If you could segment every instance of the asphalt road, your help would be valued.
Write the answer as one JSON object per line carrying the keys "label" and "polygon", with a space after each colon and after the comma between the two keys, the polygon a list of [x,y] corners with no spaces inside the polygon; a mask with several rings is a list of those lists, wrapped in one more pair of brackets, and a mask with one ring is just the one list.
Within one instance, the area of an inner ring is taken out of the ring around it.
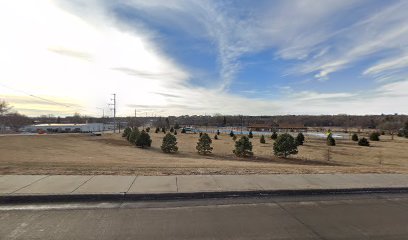
{"label": "asphalt road", "polygon": [[310,196],[296,197],[275,197],[260,199],[232,199],[210,200],[110,203],[63,204],[53,205],[0,205],[0,239],[186,239],[408,239],[408,194],[375,194],[371,195]]}

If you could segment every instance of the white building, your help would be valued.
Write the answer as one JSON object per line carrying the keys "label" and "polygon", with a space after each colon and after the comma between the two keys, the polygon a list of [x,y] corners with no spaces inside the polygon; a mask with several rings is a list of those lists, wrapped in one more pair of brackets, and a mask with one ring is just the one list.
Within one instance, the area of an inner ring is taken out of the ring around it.
{"label": "white building", "polygon": [[101,132],[107,129],[104,125],[103,123],[98,123],[76,124],[71,123],[73,124],[67,123],[69,124],[39,124],[26,126],[22,128],[22,131],[29,132],[37,132],[41,131],[46,132],[54,132],[59,133],[76,132],[78,133],[83,132]]}

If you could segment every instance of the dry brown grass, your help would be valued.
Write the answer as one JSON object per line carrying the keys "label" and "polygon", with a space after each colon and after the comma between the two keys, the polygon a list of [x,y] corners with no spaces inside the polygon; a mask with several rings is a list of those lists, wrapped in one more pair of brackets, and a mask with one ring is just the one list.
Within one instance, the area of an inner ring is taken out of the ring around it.
{"label": "dry brown grass", "polygon": [[337,140],[337,146],[330,148],[330,161],[327,161],[328,149],[324,139],[311,138],[307,137],[305,145],[300,147],[298,155],[293,158],[281,159],[273,157],[272,140],[267,137],[267,144],[259,144],[259,137],[255,136],[252,140],[255,157],[243,159],[235,157],[232,152],[234,143],[228,135],[221,135],[219,140],[213,140],[214,153],[207,156],[198,155],[195,149],[198,134],[177,134],[179,153],[173,154],[163,154],[160,149],[163,133],[151,133],[153,143],[151,149],[140,149],[129,144],[117,134],[106,134],[100,137],[84,135],[46,135],[24,136],[6,136],[0,137],[0,174],[115,174],[160,175],[183,174],[224,174],[289,173],[408,173],[408,140],[401,138],[392,139],[382,136],[381,142],[371,142],[372,147],[361,147],[349,140]]}

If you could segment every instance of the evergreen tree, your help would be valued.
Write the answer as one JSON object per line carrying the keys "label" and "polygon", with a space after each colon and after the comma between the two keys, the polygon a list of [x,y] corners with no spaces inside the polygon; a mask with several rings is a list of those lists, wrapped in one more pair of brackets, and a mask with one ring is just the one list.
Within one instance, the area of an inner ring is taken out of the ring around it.
{"label": "evergreen tree", "polygon": [[379,141],[380,140],[379,136],[380,138],[380,134],[378,132],[374,132],[370,134],[369,139],[372,141]]}
{"label": "evergreen tree", "polygon": [[285,158],[290,155],[292,154],[296,154],[298,153],[297,146],[295,139],[289,134],[285,133],[286,134],[279,135],[273,145],[274,155]]}
{"label": "evergreen tree", "polygon": [[162,131],[164,133],[166,133],[166,130],[163,126]]}
{"label": "evergreen tree", "polygon": [[352,136],[352,141],[358,141],[359,139],[357,134],[355,132]]}
{"label": "evergreen tree", "polygon": [[224,115],[223,120],[223,126],[225,127],[227,123],[226,117]]}
{"label": "evergreen tree", "polygon": [[133,128],[131,132],[128,136],[128,138],[127,138],[130,143],[135,144],[135,143],[138,138],[140,134],[140,133],[137,127],[136,127],[134,128]]}
{"label": "evergreen tree", "polygon": [[264,134],[263,136],[262,134],[260,138],[260,143],[263,144],[265,144],[266,143],[265,138]]}
{"label": "evergreen tree", "polygon": [[253,135],[252,130],[250,130],[248,136],[249,138],[253,138]]}
{"label": "evergreen tree", "polygon": [[326,140],[328,146],[335,146],[336,144],[335,140],[330,133],[327,138],[327,142]]}
{"label": "evergreen tree", "polygon": [[123,132],[122,137],[126,137],[126,139],[131,132],[132,131],[130,127],[126,127]]}
{"label": "evergreen tree", "polygon": [[175,136],[169,133],[167,134],[166,134],[164,138],[161,146],[161,150],[166,153],[174,153],[178,151],[177,142],[177,140]]}
{"label": "evergreen tree", "polygon": [[296,138],[296,144],[299,145],[303,145],[305,138],[303,134],[304,133],[298,133],[297,137]]}
{"label": "evergreen tree", "polygon": [[152,140],[151,139],[149,134],[143,130],[140,134],[138,138],[136,139],[135,144],[135,145],[140,147],[143,148],[147,146],[148,147],[152,146],[151,145]]}
{"label": "evergreen tree", "polygon": [[275,132],[273,132],[272,136],[271,134],[271,139],[276,140],[278,138],[278,134]]}
{"label": "evergreen tree", "polygon": [[408,120],[405,124],[404,128],[403,129],[403,135],[406,137],[404,138],[408,138]]}
{"label": "evergreen tree", "polygon": [[235,135],[233,131],[231,130],[229,135],[231,136],[229,137],[233,137]]}
{"label": "evergreen tree", "polygon": [[235,148],[233,151],[233,152],[236,156],[243,157],[251,156],[253,155],[252,148],[252,144],[247,136],[242,136],[239,140],[235,142]]}
{"label": "evergreen tree", "polygon": [[358,145],[361,146],[369,146],[370,145],[368,140],[367,139],[363,137],[364,138],[362,138],[358,141]]}
{"label": "evergreen tree", "polygon": [[196,148],[199,154],[205,154],[203,155],[210,153],[213,149],[213,147],[211,147],[212,140],[211,139],[207,133],[205,133],[201,135],[197,144]]}

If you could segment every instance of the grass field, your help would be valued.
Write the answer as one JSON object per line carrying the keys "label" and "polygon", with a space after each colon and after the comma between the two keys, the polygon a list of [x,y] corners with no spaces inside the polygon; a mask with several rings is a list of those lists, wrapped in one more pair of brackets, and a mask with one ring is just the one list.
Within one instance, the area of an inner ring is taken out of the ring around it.
{"label": "grass field", "polygon": [[252,138],[254,157],[242,159],[234,156],[232,152],[234,145],[233,140],[227,135],[221,135],[219,140],[213,140],[214,153],[207,156],[198,155],[195,148],[199,134],[177,134],[179,153],[173,154],[163,154],[160,149],[163,133],[150,133],[153,141],[151,149],[142,149],[132,146],[118,134],[105,134],[101,136],[78,135],[72,134],[20,136],[0,136],[0,174],[111,174],[132,175],[213,174],[300,173],[408,173],[408,140],[396,137],[393,141],[389,136],[382,136],[381,142],[371,142],[372,147],[361,147],[350,140],[337,140],[337,145],[329,148],[325,143],[325,139],[306,137],[305,145],[299,147],[299,154],[287,159],[273,158],[272,141],[268,136],[266,144],[259,144],[259,135]]}

